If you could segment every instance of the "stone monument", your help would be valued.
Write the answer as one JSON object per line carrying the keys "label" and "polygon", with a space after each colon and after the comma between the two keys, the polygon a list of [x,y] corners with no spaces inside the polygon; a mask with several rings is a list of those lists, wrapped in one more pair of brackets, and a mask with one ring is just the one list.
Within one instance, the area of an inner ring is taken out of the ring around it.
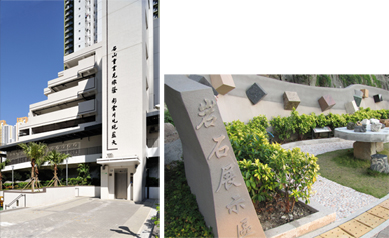
{"label": "stone monument", "polygon": [[184,161],[187,180],[192,192],[196,197],[200,212],[203,214],[206,224],[212,228],[215,237],[265,237],[263,230],[256,213],[242,176],[233,151],[214,96],[210,88],[189,79],[181,75],[165,75],[165,100],[175,124],[183,145]]}
{"label": "stone monument", "polygon": [[345,109],[348,114],[352,114],[359,110],[359,109],[356,104],[355,101],[351,101],[346,103],[345,104]]}
{"label": "stone monument", "polygon": [[217,96],[219,94],[213,86],[206,80],[204,76],[200,75],[189,75],[188,78],[189,78],[204,85],[211,87],[215,96]]}
{"label": "stone monument", "polygon": [[380,94],[376,94],[378,95],[374,95],[373,98],[375,103],[377,103],[383,101],[382,95]]}
{"label": "stone monument", "polygon": [[369,97],[369,93],[368,89],[361,89],[361,90],[363,94],[363,98],[368,98]]}

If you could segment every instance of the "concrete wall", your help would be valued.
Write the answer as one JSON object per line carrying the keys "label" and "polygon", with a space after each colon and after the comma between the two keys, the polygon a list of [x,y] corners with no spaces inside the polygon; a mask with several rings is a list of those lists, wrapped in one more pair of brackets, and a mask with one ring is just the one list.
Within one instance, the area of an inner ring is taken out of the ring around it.
{"label": "concrete wall", "polygon": [[27,190],[21,191],[22,190],[4,191],[4,208],[5,209],[11,209],[5,207],[5,205],[9,204],[20,195],[23,194],[26,196],[23,196],[18,199],[18,203],[16,202],[11,205],[11,208],[25,207],[34,207],[53,204],[71,199],[78,196],[93,197],[100,197],[100,187],[96,186],[77,186],[75,187],[56,187],[40,189],[41,192],[27,192]]}
{"label": "concrete wall", "polygon": [[[291,111],[284,110],[283,95],[285,91],[292,91],[297,92],[301,101],[297,109],[300,114],[304,113],[309,114],[313,112],[317,114],[322,113],[326,115],[330,113],[337,114],[346,114],[345,103],[353,101],[354,90],[369,89],[369,98],[363,99],[360,106],[364,108],[370,107],[372,110],[389,109],[389,91],[364,85],[352,85],[346,88],[337,88],[315,87],[287,82],[254,75],[232,75],[236,88],[225,95],[219,94],[217,98],[218,105],[222,115],[223,121],[228,122],[235,120],[240,120],[246,123],[255,116],[262,115],[266,115],[269,120],[273,117],[278,116],[290,116]],[[250,102],[246,95],[246,90],[254,83],[258,84],[268,93],[263,99],[255,105]],[[318,101],[322,96],[330,94],[337,104],[332,109],[322,112]],[[382,94],[384,101],[377,103],[374,102],[373,97],[376,94]],[[203,75],[210,82],[210,75]]]}

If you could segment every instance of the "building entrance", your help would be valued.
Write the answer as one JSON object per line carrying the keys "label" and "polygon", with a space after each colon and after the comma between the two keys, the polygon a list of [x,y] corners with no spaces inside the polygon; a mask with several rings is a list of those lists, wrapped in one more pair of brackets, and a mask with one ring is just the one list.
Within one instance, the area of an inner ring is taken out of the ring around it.
{"label": "building entrance", "polygon": [[127,169],[115,169],[115,199],[126,199],[127,201]]}

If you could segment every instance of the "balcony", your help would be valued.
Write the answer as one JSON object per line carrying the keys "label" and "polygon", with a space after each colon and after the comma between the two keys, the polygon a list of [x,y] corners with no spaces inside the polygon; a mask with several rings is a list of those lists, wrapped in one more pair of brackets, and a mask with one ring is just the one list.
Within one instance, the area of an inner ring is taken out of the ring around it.
{"label": "balcony", "polygon": [[66,11],[65,16],[67,16],[73,13],[73,10],[69,10],[71,11]]}
{"label": "balcony", "polygon": [[89,57],[78,61],[78,65],[69,69],[62,71],[58,73],[59,77],[48,82],[48,87],[50,88],[76,80],[83,77],[84,76],[92,74],[96,72],[95,61],[94,55],[93,55]]}
{"label": "balcony", "polygon": [[65,22],[69,21],[69,20],[73,19],[73,16],[71,15],[65,18]]}
{"label": "balcony", "polygon": [[66,46],[65,49],[66,50],[67,50],[73,47],[73,44],[70,44]]}
{"label": "balcony", "polygon": [[65,35],[65,39],[69,38],[70,37],[74,35],[72,34],[74,33],[70,32]]}
{"label": "balcony", "polygon": [[80,118],[83,116],[87,116],[92,115],[96,113],[96,99],[90,100],[78,103],[78,106],[76,106],[44,114],[35,116],[29,116],[29,121],[21,126],[20,129],[21,130],[29,128],[40,127],[47,125],[49,125]]}
{"label": "balcony", "polygon": [[30,105],[30,111],[40,110],[57,105],[73,101],[81,98],[87,94],[88,96],[94,94],[95,94],[96,90],[95,85],[95,78],[90,78],[85,80],[78,82],[77,86],[64,90],[57,92],[48,88],[44,89],[45,96],[49,96],[47,100],[36,103]]}

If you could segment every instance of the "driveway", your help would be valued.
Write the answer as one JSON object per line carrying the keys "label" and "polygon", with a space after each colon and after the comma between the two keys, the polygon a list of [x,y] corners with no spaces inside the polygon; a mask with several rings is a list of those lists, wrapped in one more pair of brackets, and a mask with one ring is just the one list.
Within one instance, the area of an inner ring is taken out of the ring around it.
{"label": "driveway", "polygon": [[152,223],[150,219],[155,213],[155,200],[148,200],[141,204],[136,204],[130,201],[124,200],[103,200],[96,198],[79,197],[68,201],[53,205],[43,207],[31,208],[10,211],[0,212],[0,237],[48,237],[52,238],[69,237],[147,237],[152,227]]}

